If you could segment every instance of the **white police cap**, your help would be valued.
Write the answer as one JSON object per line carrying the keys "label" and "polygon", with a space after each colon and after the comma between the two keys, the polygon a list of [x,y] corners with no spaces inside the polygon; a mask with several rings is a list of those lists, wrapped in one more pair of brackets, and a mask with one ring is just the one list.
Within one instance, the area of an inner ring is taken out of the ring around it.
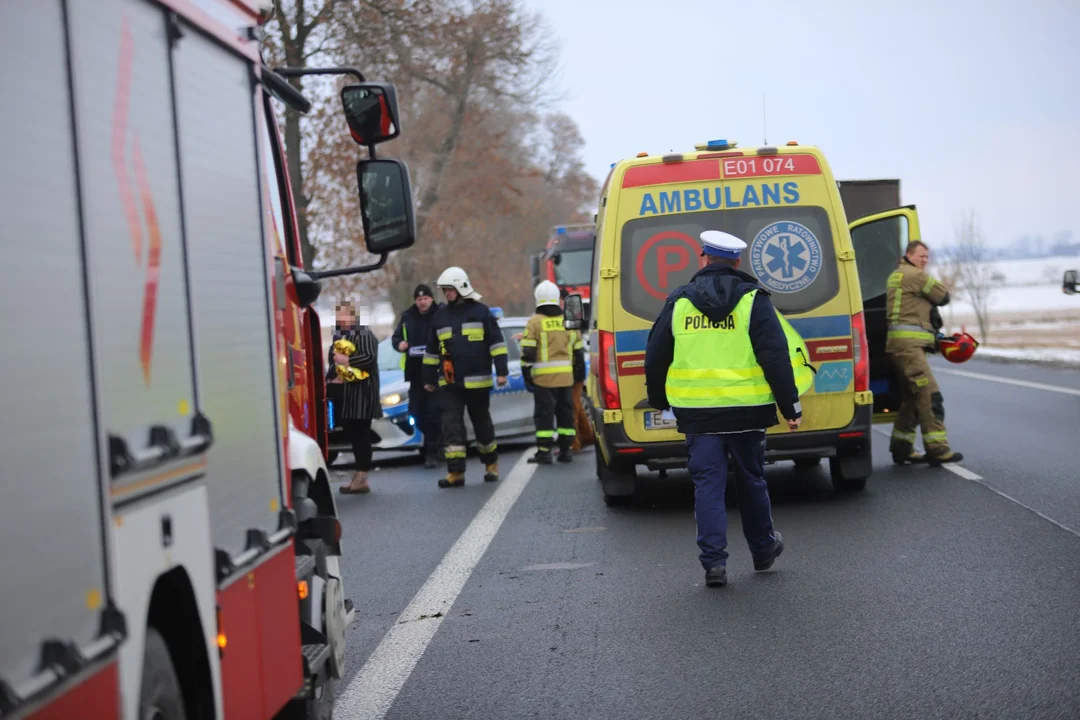
{"label": "white police cap", "polygon": [[741,251],[748,247],[744,241],[731,234],[715,230],[706,230],[699,235],[703,245],[703,252],[708,255],[731,259],[739,259]]}

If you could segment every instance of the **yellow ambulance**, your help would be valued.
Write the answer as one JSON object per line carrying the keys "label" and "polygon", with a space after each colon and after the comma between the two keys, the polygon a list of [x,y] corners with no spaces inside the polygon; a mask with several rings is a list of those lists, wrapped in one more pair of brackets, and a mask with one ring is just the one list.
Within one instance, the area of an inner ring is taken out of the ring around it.
{"label": "yellow ambulance", "polygon": [[[871,425],[875,418],[885,421],[896,408],[884,352],[884,285],[909,240],[918,238],[918,220],[913,206],[881,212],[848,225],[837,183],[823,153],[816,147],[789,143],[785,146],[741,149],[734,143],[719,139],[698,146],[694,152],[639,156],[614,163],[603,186],[597,216],[588,323],[591,353],[587,397],[597,437],[596,462],[606,501],[612,505],[633,495],[638,466],[654,471],[685,467],[687,454],[683,436],[646,399],[644,364],[647,336],[668,295],[691,278],[703,262],[699,234],[706,229],[723,230],[747,242],[740,269],[751,274],[769,291],[773,302],[805,340],[816,372],[813,386],[802,398],[803,424],[795,433],[782,424],[769,429],[766,454],[769,461],[792,460],[800,467],[815,466],[828,457],[833,484],[839,490],[861,490],[871,474]],[[876,382],[887,395],[876,407],[871,387],[871,350],[875,357]],[[856,266],[856,248],[865,267],[862,278]],[[864,295],[870,303],[864,314]]]}

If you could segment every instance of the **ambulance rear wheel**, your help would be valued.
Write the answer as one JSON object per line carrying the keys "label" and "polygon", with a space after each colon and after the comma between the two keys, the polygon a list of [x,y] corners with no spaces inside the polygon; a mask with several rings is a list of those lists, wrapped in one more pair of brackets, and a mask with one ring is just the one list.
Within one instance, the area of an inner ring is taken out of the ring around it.
{"label": "ambulance rear wheel", "polygon": [[871,448],[868,442],[864,447],[830,458],[830,473],[833,486],[836,491],[843,492],[855,492],[864,490],[868,479],[872,473],[872,463]]}
{"label": "ambulance rear wheel", "polygon": [[169,653],[168,647],[162,635],[154,628],[149,628],[146,634],[140,696],[139,717],[149,720],[184,720],[186,715],[179,681]]}
{"label": "ambulance rear wheel", "polygon": [[627,505],[633,502],[636,489],[636,474],[634,465],[625,466],[617,465],[613,467],[604,460],[601,448],[597,445],[595,452],[597,474],[602,488],[605,505],[612,507]]}

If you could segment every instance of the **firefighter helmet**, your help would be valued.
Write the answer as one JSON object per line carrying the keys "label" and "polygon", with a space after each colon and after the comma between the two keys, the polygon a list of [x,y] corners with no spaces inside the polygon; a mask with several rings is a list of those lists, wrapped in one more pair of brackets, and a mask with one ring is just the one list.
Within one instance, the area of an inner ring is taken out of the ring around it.
{"label": "firefighter helmet", "polygon": [[948,337],[944,337],[939,340],[939,344],[942,354],[946,360],[957,364],[967,362],[974,354],[979,344],[977,340],[965,331]]}
{"label": "firefighter helmet", "polygon": [[453,287],[463,298],[475,300],[480,300],[482,296],[476,292],[469,280],[467,273],[459,267],[449,267],[439,277],[436,284],[441,287]]}
{"label": "firefighter helmet", "polygon": [[549,280],[545,280],[537,285],[534,291],[534,296],[537,306],[552,305],[559,305],[560,299],[560,291],[558,286]]}

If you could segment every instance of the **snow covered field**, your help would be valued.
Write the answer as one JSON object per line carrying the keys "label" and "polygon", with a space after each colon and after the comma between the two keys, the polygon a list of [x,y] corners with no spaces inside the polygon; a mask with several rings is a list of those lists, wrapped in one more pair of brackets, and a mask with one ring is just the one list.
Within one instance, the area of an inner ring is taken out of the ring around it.
{"label": "snow covered field", "polygon": [[1067,295],[1061,291],[1062,277],[1067,269],[1080,269],[1080,257],[1056,257],[1039,259],[994,261],[990,263],[997,280],[989,300],[989,330],[987,338],[981,337],[973,308],[961,292],[942,311],[946,332],[965,328],[983,342],[978,351],[980,357],[1050,363],[1080,367],[1080,295]]}

